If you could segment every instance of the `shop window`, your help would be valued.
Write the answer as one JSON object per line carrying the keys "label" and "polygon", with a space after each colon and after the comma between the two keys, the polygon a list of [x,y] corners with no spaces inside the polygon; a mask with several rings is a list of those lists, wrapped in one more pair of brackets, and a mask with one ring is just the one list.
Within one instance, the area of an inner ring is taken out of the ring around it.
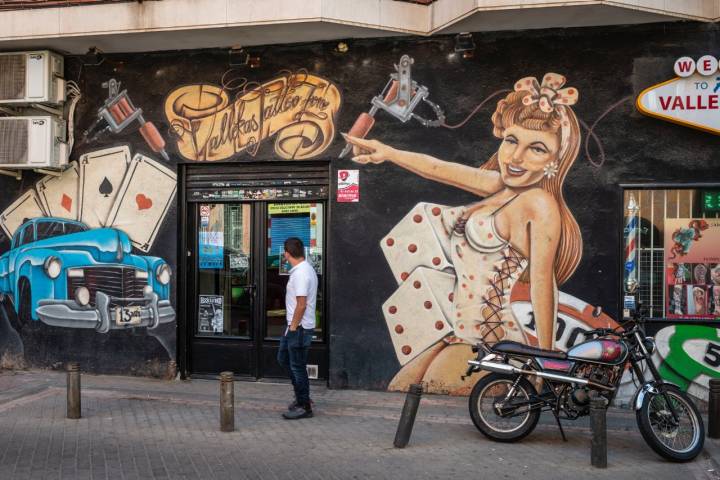
{"label": "shop window", "polygon": [[315,340],[322,340],[324,327],[323,308],[324,297],[323,268],[323,254],[324,218],[323,205],[319,203],[270,203],[268,207],[267,221],[266,314],[266,338],[278,338],[283,335],[286,327],[285,292],[288,279],[290,265],[283,259],[284,241],[290,237],[298,237],[305,246],[305,258],[314,268],[318,276],[318,291],[317,291]]}
{"label": "shop window", "polygon": [[681,319],[712,319],[720,316],[720,242],[720,190],[716,189],[625,189],[623,198],[624,236],[623,273],[623,288],[626,294],[634,290],[638,298],[648,310],[648,314],[654,318]]}
{"label": "shop window", "polygon": [[198,231],[198,277],[199,313],[196,334],[200,336],[221,336],[250,337],[252,333],[252,302],[254,285],[252,283],[252,243],[251,235],[252,213],[250,204],[202,204],[200,210],[200,227]]}

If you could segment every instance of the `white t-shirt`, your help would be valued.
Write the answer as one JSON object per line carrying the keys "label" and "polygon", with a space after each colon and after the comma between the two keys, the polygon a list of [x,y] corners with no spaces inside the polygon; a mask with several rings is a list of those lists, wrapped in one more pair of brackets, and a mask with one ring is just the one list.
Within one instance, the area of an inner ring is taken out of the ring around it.
{"label": "white t-shirt", "polygon": [[307,305],[301,321],[301,326],[306,329],[311,329],[315,327],[315,320],[317,289],[318,281],[317,275],[314,269],[309,262],[303,260],[290,270],[290,276],[286,290],[286,313],[287,325],[291,324],[297,304],[297,296],[303,296],[307,298]]}

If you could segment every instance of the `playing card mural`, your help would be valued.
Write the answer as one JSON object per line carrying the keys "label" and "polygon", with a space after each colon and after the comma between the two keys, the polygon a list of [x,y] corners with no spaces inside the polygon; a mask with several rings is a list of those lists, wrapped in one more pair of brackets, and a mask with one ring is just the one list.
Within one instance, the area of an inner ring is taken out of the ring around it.
{"label": "playing card mural", "polygon": [[491,342],[507,339],[551,349],[565,349],[583,340],[582,330],[614,325],[613,320],[576,298],[558,290],[571,277],[582,257],[582,241],[579,227],[563,197],[563,183],[579,152],[580,128],[572,107],[579,99],[577,88],[565,87],[565,76],[548,72],[540,82],[530,76],[515,82],[514,89],[498,102],[491,119],[494,134],[500,141],[497,152],[479,168],[445,161],[419,153],[398,150],[380,142],[350,136],[345,138],[355,147],[353,160],[361,164],[390,162],[426,178],[477,194],[479,202],[459,207],[418,203],[379,243],[399,286],[382,307],[398,360],[402,367],[390,384],[389,389],[405,389],[410,383],[425,382],[432,392],[468,393],[472,385],[460,379],[472,355],[471,346],[481,339]]}
{"label": "playing card mural", "polygon": [[[4,314],[10,314],[9,322],[18,333],[35,321],[54,327],[94,330],[102,335],[114,330],[145,328],[151,335],[163,325],[175,323],[175,312],[170,300],[171,268],[164,259],[148,255],[176,193],[176,175],[171,169],[153,158],[140,154],[132,156],[127,145],[88,152],[58,175],[49,175],[38,181],[35,188],[24,193],[0,214],[0,225],[10,240],[9,249],[0,256],[0,295],[5,302]],[[175,354],[174,336],[155,334],[172,360]]]}

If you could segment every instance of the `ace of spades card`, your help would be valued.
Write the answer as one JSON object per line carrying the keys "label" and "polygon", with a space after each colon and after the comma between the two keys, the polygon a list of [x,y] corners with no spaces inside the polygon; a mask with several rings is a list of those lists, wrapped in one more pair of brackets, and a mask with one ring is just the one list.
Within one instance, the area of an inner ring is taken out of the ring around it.
{"label": "ace of spades card", "polygon": [[403,365],[411,360],[454,330],[449,320],[452,308],[452,293],[454,289],[455,275],[419,266],[383,305],[383,312],[398,360]]}
{"label": "ace of spades card", "polygon": [[81,156],[79,162],[78,219],[86,224],[91,228],[98,228],[108,226],[107,217],[116,200],[118,190],[124,179],[130,160],[130,150],[126,145],[92,152]]}
{"label": "ace of spades card", "polygon": [[77,162],[71,162],[68,167],[58,176],[49,175],[37,182],[36,187],[38,197],[43,208],[48,216],[76,220],[78,219],[78,190],[79,170]]}
{"label": "ace of spades card", "polygon": [[128,235],[133,245],[143,252],[149,251],[174,198],[177,186],[177,178],[175,172],[156,161],[137,153],[130,163],[126,174],[118,190],[116,201],[107,218],[107,226],[120,229]]}
{"label": "ace of spades card", "polygon": [[2,212],[0,216],[0,225],[10,239],[17,229],[23,224],[25,220],[40,217],[46,216],[37,195],[34,190],[28,190]]}
{"label": "ace of spades card", "polygon": [[442,211],[448,207],[422,202],[416,205],[379,243],[395,278],[398,283],[404,282],[416,267],[423,266],[438,270],[452,269],[452,265],[449,260],[449,236],[445,231],[441,219]]}

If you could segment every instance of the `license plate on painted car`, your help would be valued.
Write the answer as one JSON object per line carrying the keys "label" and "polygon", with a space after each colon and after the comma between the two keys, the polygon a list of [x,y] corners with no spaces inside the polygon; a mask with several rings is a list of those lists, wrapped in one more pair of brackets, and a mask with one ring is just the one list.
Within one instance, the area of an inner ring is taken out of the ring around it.
{"label": "license plate on painted car", "polygon": [[116,323],[121,326],[132,325],[136,325],[140,324],[141,320],[141,307],[137,306],[131,307],[115,307],[115,315]]}

